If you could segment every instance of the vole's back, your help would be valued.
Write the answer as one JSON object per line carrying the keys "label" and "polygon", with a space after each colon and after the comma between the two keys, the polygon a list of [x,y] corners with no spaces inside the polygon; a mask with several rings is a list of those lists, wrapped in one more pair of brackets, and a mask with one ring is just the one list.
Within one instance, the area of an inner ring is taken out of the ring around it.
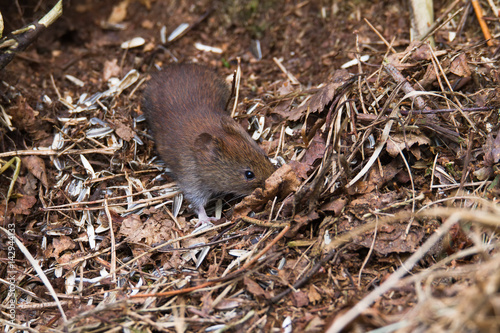
{"label": "vole's back", "polygon": [[[226,105],[230,97],[230,92],[227,84],[212,71],[204,67],[193,64],[184,64],[180,65],[172,65],[153,75],[144,93],[143,110],[155,137],[161,136],[155,140],[167,143],[171,141],[178,142],[188,136],[194,137],[195,132],[201,132],[212,124],[206,120],[217,120],[225,111]],[[204,119],[205,121],[198,124],[197,119]],[[188,130],[192,133],[182,133]],[[194,125],[203,125],[201,128]]]}
{"label": "vole's back", "polygon": [[227,116],[225,109],[230,96],[229,86],[212,71],[202,66],[191,64],[169,65],[164,70],[153,75],[144,93],[143,110],[156,142],[158,151],[167,164],[176,173],[179,161],[178,154],[187,153],[186,149],[190,149],[194,143],[194,139],[200,133],[214,131],[213,127],[219,126],[221,116]]}
{"label": "vole's back", "polygon": [[159,73],[153,76],[144,92],[143,109],[154,137],[158,153],[170,169],[187,198],[200,210],[212,194],[223,193],[250,194],[254,188],[263,186],[266,178],[274,171],[274,167],[260,147],[251,138],[229,115],[225,107],[231,95],[227,84],[213,72],[205,67],[190,64],[169,66]]}

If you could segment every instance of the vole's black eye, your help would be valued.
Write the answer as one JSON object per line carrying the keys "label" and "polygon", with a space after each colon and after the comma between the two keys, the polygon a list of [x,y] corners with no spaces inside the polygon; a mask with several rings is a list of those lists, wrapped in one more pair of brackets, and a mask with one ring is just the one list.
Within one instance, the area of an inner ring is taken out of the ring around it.
{"label": "vole's black eye", "polygon": [[253,180],[255,177],[255,175],[252,171],[248,170],[246,171],[245,171],[244,175],[246,180]]}

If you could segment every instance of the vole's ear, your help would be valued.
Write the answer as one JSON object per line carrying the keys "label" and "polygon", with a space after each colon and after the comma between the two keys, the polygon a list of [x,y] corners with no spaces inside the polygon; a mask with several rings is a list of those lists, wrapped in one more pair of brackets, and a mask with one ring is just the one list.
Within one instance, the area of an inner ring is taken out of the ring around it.
{"label": "vole's ear", "polygon": [[221,151],[223,145],[222,140],[207,133],[201,133],[195,140],[195,150],[203,154],[209,154],[213,156],[217,154]]}
{"label": "vole's ear", "polygon": [[197,148],[205,150],[208,149],[212,145],[213,139],[212,135],[211,135],[207,133],[201,133],[196,139],[194,143]]}

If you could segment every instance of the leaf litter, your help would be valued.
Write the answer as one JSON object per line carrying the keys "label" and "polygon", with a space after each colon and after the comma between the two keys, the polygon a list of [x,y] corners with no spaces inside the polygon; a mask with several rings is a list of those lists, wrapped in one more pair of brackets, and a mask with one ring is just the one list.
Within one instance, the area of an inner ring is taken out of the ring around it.
{"label": "leaf litter", "polygon": [[[125,1],[100,6],[94,1],[68,7],[65,14],[76,19],[51,30],[5,69],[3,107],[16,129],[2,128],[2,159],[22,155],[22,170],[15,185],[13,198],[3,210],[2,224],[15,223],[16,238],[31,252],[37,265],[19,251],[13,264],[18,287],[16,325],[29,325],[33,330],[104,331],[118,327],[152,331],[287,330],[306,332],[363,331],[393,325],[400,331],[495,331],[498,327],[498,253],[500,132],[497,55],[482,42],[482,35],[471,25],[455,26],[474,16],[455,17],[434,33],[438,46],[408,40],[406,21],[389,19],[409,15],[396,5],[362,2],[358,10],[371,24],[357,19],[348,5],[324,7],[315,2],[264,4],[252,8],[238,1],[232,6],[182,3]],[[155,153],[140,108],[142,86],[150,72],[176,60],[200,62],[217,68],[222,75],[232,75],[239,55],[243,71],[239,87],[238,120],[251,131],[274,160],[286,162],[258,189],[247,198],[217,198],[210,206],[209,214],[223,216],[211,229],[195,230],[195,220]],[[47,291],[48,286],[29,270],[40,265],[56,293]],[[1,175],[2,194],[9,188],[10,170]],[[199,45],[217,46],[223,53],[205,52]],[[255,56],[249,45],[259,45],[262,54]],[[67,33],[71,41],[57,40],[58,33]],[[7,258],[7,247],[1,245],[2,258]],[[37,61],[48,63],[43,70]]]}

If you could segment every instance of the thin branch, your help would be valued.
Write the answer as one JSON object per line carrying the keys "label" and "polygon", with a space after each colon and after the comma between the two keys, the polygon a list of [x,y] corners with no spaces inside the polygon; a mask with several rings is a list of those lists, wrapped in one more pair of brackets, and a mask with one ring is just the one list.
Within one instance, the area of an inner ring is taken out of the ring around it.
{"label": "thin branch", "polygon": [[18,53],[24,50],[44,31],[56,20],[61,16],[63,11],[62,0],[60,0],[45,16],[38,21],[36,21],[18,30],[12,32],[0,41],[0,70],[4,68],[14,57]]}

